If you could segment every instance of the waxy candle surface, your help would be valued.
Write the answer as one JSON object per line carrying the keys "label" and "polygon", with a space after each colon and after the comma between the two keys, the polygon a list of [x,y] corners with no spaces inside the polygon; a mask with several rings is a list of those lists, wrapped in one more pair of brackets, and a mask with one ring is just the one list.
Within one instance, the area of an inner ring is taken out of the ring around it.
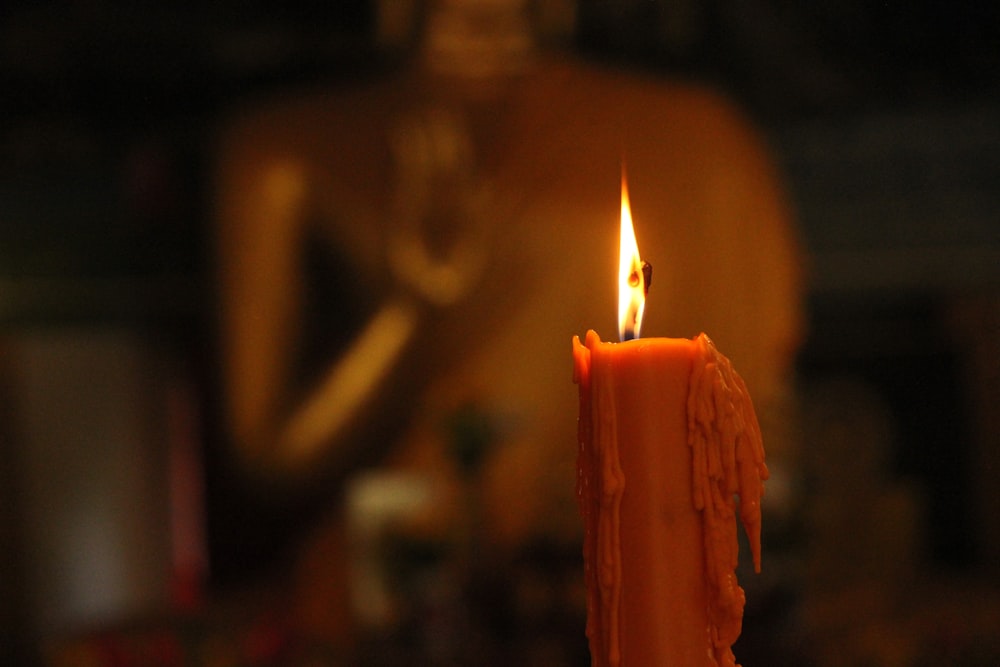
{"label": "waxy candle surface", "polygon": [[759,429],[745,384],[705,335],[693,339],[639,339],[619,344],[602,342],[592,330],[583,343],[573,338],[575,377],[580,395],[578,500],[585,525],[584,551],[588,594],[587,632],[594,667],[657,667],[736,665],[731,648],[741,629],[744,595],[736,580],[737,548],[735,495],[739,495],[741,519],[750,539],[755,565],[759,567],[760,497],[767,472]]}

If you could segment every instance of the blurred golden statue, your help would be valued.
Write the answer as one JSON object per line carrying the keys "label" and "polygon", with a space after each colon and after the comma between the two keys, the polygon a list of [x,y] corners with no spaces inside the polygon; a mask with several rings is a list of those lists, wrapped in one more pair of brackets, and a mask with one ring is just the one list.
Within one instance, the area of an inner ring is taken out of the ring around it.
{"label": "blurred golden statue", "polygon": [[[541,53],[534,49],[523,0],[434,0],[426,8],[424,39],[411,69],[361,85],[288,98],[245,114],[227,131],[221,150],[218,210],[227,416],[236,458],[268,479],[340,485],[365,466],[376,464],[420,470],[433,479],[447,480],[455,466],[444,451],[441,421],[468,404],[490,417],[499,438],[479,477],[484,504],[483,529],[497,549],[512,549],[539,534],[575,534],[576,390],[571,381],[570,338],[592,327],[608,339],[616,329],[616,276],[620,170],[625,160],[639,246],[656,271],[642,332],[648,336],[691,337],[705,330],[744,376],[763,419],[770,460],[781,466],[781,439],[768,438],[768,412],[785,399],[802,326],[800,256],[779,178],[758,135],[721,95],[692,84],[666,81]],[[302,559],[333,572],[337,539],[317,538],[315,554]],[[325,633],[345,632],[347,615],[316,622]],[[447,520],[447,503],[441,504],[429,523]],[[331,609],[339,604],[326,598],[316,608]]]}

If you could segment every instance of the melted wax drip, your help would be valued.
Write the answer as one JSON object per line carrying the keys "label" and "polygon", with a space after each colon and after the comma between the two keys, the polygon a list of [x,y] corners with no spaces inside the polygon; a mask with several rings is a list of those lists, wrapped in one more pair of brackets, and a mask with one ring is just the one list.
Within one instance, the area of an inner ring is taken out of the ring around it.
{"label": "melted wax drip", "polygon": [[740,497],[739,512],[743,527],[749,538],[755,571],[760,572],[761,496],[763,492],[763,482],[768,476],[759,424],[744,382],[704,333],[695,340],[697,346],[688,399],[688,440],[693,456],[693,503],[703,518],[710,629],[715,660],[722,667],[734,667],[735,660],[731,647],[741,632],[745,595],[736,578],[735,570],[738,559],[738,544],[736,534],[736,496]]}
{"label": "melted wax drip", "polygon": [[[586,632],[595,666],[600,655],[608,655],[609,667],[616,667],[620,664],[619,627],[619,606],[621,590],[621,559],[617,556],[620,549],[620,504],[624,486],[624,476],[619,463],[617,433],[613,420],[603,420],[597,442],[606,442],[606,447],[593,447],[592,420],[580,418],[578,424],[578,472],[576,493],[585,528],[584,541],[584,575],[587,586],[587,621]],[[587,347],[580,346],[578,339],[575,344],[582,355],[574,366],[574,380],[580,387],[580,415],[590,415],[592,409],[600,411],[605,404],[613,412],[614,394],[606,384],[598,396],[594,397],[596,405],[591,405],[592,394],[590,384],[591,358],[589,346],[600,341],[592,330],[587,337]],[[589,472],[600,471],[600,479],[592,478]],[[590,485],[593,480],[599,488],[591,490]]]}

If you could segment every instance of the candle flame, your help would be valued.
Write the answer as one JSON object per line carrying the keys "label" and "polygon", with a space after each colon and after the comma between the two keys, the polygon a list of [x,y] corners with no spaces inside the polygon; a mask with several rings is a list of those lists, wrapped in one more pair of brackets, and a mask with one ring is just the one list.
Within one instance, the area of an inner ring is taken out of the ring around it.
{"label": "candle flame", "polygon": [[624,341],[639,337],[645,302],[646,282],[634,232],[626,179],[623,168],[621,184],[621,218],[619,280],[619,330],[620,340]]}

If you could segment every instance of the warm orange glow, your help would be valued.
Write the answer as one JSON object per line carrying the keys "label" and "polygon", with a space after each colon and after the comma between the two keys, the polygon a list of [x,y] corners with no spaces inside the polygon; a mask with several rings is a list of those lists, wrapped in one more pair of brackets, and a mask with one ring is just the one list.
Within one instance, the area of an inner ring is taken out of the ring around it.
{"label": "warm orange glow", "polygon": [[621,342],[639,337],[645,302],[645,281],[633,226],[626,180],[623,170],[621,186],[621,222],[620,245],[619,286],[619,333]]}

